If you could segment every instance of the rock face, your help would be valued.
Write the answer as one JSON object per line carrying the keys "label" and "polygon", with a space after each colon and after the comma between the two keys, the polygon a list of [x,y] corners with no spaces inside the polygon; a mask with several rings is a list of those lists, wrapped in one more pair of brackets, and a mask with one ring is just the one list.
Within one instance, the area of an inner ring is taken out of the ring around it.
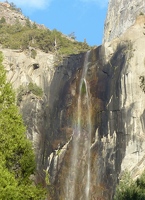
{"label": "rock face", "polygon": [[[24,26],[25,25],[26,25],[27,16],[26,18],[20,11],[19,12],[17,8],[12,8],[9,3],[4,3],[0,2],[0,20],[3,16],[4,18],[6,22],[6,23],[11,25],[15,24],[19,22],[20,24]],[[44,25],[36,24],[37,28],[46,29],[46,27]],[[34,23],[30,20],[29,20],[32,25]]]}
{"label": "rock face", "polygon": [[1,3],[0,1],[0,20],[3,16],[4,17],[7,23],[10,24],[14,24],[16,23],[16,19],[19,20],[20,23],[24,25],[25,23],[26,18],[22,15],[23,14],[19,12],[15,10],[16,11],[9,9],[11,8],[9,4],[7,3]]}
{"label": "rock face", "polygon": [[[37,168],[39,172],[43,168],[44,162],[44,151],[46,139],[47,131],[48,131],[47,122],[48,118],[47,113],[49,98],[49,91],[50,83],[52,79],[55,70],[54,65],[55,56],[52,54],[47,54],[37,50],[37,55],[35,59],[31,58],[31,50],[23,52],[20,50],[0,49],[3,53],[4,57],[4,61],[3,63],[5,67],[7,74],[8,81],[12,82],[13,87],[16,91],[18,102],[17,102],[20,107],[20,110],[23,116],[24,122],[27,128],[27,135],[29,139],[33,141],[33,145],[36,153]],[[38,95],[34,95],[31,91],[27,91],[26,88],[28,87],[29,83],[33,83],[37,85],[37,87],[41,88],[43,92],[43,96],[41,97]]]}
{"label": "rock face", "polygon": [[[135,24],[128,29],[121,37],[91,51],[89,58],[89,67],[87,73],[87,82],[90,86],[91,116],[92,133],[91,134],[92,139],[90,151],[91,155],[90,159],[91,171],[90,196],[88,198],[92,200],[98,198],[108,200],[113,199],[116,185],[120,177],[124,170],[129,170],[134,179],[144,171],[145,158],[144,121],[144,109],[145,105],[144,96],[144,76],[145,72],[144,63],[144,40],[145,42],[144,30],[145,16],[139,15],[136,20]],[[47,169],[50,174],[51,180],[56,189],[54,199],[56,200],[65,199],[67,196],[66,192],[72,187],[71,178],[69,184],[66,178],[69,175],[70,161],[73,154],[72,151],[73,144],[72,140],[73,128],[73,120],[76,120],[76,110],[77,106],[79,81],[82,73],[83,64],[86,56],[81,56],[76,66],[68,81],[64,82],[64,75],[59,79],[59,75],[55,73],[54,80],[58,79],[60,84],[63,88],[59,94],[63,94],[55,105],[52,113],[55,113],[55,120],[50,121],[52,129],[56,135],[56,142],[55,151],[51,153],[48,159],[48,167]],[[84,158],[82,153],[82,158],[78,162],[77,168],[79,176],[76,176],[76,185],[74,191],[74,199],[84,199],[84,195],[83,191],[85,179],[85,175],[81,178],[82,164]],[[61,72],[65,69],[71,69],[72,61],[68,60],[61,68]],[[83,110],[82,117],[88,115],[87,110]],[[72,173],[72,182],[75,173]],[[79,146],[82,146],[81,141]]]}
{"label": "rock face", "polygon": [[115,38],[121,36],[130,26],[134,24],[135,21],[137,16],[145,13],[145,2],[141,0],[135,1],[137,0],[110,0],[109,3],[108,12],[105,24],[104,31],[104,42],[106,42],[110,41]]}
{"label": "rock face", "polygon": [[[47,199],[60,200],[68,200],[70,190],[73,194],[69,200],[78,199],[94,200],[95,199],[109,200],[113,199],[115,188],[123,171],[126,169],[130,171],[133,178],[137,177],[143,172],[145,163],[145,99],[145,56],[144,52],[145,34],[145,16],[139,14],[144,11],[143,2],[127,1],[115,1],[111,0],[109,4],[109,10],[106,22],[104,41],[103,45],[95,49],[91,50],[87,59],[87,69],[85,78],[80,88],[80,82],[88,53],[84,53],[77,55],[72,55],[64,59],[60,66],[54,67],[55,56],[38,51],[35,59],[31,59],[31,49],[25,52],[2,49],[4,56],[4,65],[6,69],[8,79],[18,93],[32,82],[39,86],[43,91],[43,96],[38,96],[27,90],[23,92],[19,101],[20,110],[27,128],[27,137],[32,140],[36,154],[37,167],[39,174],[36,180],[45,182],[45,177],[44,170],[47,172],[50,184],[49,186],[51,198]],[[88,126],[87,116],[90,115],[89,123],[91,136],[89,152],[84,149],[88,136],[87,126]],[[117,7],[119,8],[119,14],[117,19],[115,18]],[[73,138],[79,138],[79,143],[75,140],[78,145],[75,145]],[[89,178],[87,178],[86,171],[89,165]],[[88,111],[88,97],[89,95],[90,114]],[[72,159],[73,155],[77,155],[77,160]],[[69,170],[74,165],[75,169]],[[130,9],[126,10],[126,4]],[[111,33],[107,32],[111,27]],[[86,180],[90,183],[86,185]],[[76,129],[83,130],[80,132]],[[75,166],[72,161],[76,162]],[[76,148],[76,151],[72,150]],[[87,162],[89,156],[89,162]]]}
{"label": "rock face", "polygon": [[[27,136],[33,143],[34,148],[36,155],[37,169],[39,174],[38,181],[43,181],[44,183],[45,177],[44,171],[48,166],[48,156],[52,157],[51,156],[53,152],[58,149],[58,146],[63,147],[61,146],[68,142],[64,131],[60,131],[60,125],[64,119],[62,121],[62,108],[65,108],[65,98],[70,101],[66,107],[71,103],[71,98],[69,94],[67,94],[69,81],[73,76],[77,69],[81,67],[80,62],[83,58],[83,54],[73,56],[64,60],[62,65],[56,67],[55,64],[56,58],[54,54],[50,54],[42,52],[37,49],[37,55],[34,60],[31,56],[31,49],[24,52],[20,50],[0,49],[3,53],[4,57],[4,64],[7,74],[7,78],[12,84],[15,91],[16,91],[18,104],[24,120],[24,122],[27,128]],[[42,97],[34,94],[26,88],[28,88],[29,83],[35,84],[42,89],[43,93]],[[71,136],[71,130],[65,130],[69,132]],[[55,174],[55,169],[53,173]],[[71,125],[69,121],[70,127]]]}

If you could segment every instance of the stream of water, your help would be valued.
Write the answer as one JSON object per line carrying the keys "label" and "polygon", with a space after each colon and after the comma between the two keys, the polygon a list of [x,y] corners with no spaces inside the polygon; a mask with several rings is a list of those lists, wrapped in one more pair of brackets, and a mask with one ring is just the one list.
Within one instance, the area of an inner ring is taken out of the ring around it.
{"label": "stream of water", "polygon": [[79,198],[79,200],[90,200],[90,191],[91,173],[91,169],[90,171],[91,165],[91,157],[90,153],[91,141],[91,134],[92,130],[91,121],[91,107],[90,92],[90,88],[87,79],[87,74],[89,63],[88,61],[90,52],[87,52],[85,58],[82,74],[79,85],[79,91],[77,103],[77,109],[75,119],[76,117],[76,122],[74,126],[72,142],[71,164],[70,168],[69,169],[69,173],[66,181],[65,200],[75,200]]}

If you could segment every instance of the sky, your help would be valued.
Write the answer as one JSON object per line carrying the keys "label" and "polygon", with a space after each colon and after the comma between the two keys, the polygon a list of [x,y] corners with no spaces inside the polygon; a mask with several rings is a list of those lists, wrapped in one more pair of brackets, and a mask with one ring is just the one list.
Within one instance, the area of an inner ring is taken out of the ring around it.
{"label": "sky", "polygon": [[82,42],[86,40],[89,45],[93,46],[102,44],[102,40],[104,27],[108,3],[108,0],[11,0],[13,1],[8,0],[8,2],[12,2],[18,7],[22,9],[23,14],[33,21],[39,24],[43,24],[51,30],[56,29],[66,35],[74,33],[76,40]]}

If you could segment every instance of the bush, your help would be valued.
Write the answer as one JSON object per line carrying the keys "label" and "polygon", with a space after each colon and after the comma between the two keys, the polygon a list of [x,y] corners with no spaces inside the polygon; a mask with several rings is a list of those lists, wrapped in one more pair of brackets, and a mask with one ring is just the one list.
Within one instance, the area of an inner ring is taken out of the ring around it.
{"label": "bush", "polygon": [[39,97],[42,97],[43,93],[42,89],[35,84],[34,83],[30,82],[28,86],[28,90],[34,94],[35,95]]}
{"label": "bush", "polygon": [[43,95],[43,91],[40,87],[35,84],[31,82],[30,82],[28,86],[24,86],[22,85],[18,88],[17,95],[17,105],[19,106],[22,100],[23,100],[23,96],[29,94],[30,92],[39,97],[42,97]]}
{"label": "bush", "polygon": [[116,194],[115,192],[114,200],[145,200],[145,172],[143,172],[143,174],[135,181],[134,182],[129,173],[129,172],[126,171],[122,177],[122,178],[119,183],[119,184],[116,189]]}
{"label": "bush", "polygon": [[144,15],[144,13],[142,12],[140,12],[140,15]]}
{"label": "bush", "polygon": [[4,17],[2,17],[0,21],[0,24],[2,24],[6,23],[6,21]]}
{"label": "bush", "polygon": [[[25,26],[21,26],[20,22],[17,19],[14,25],[9,25],[5,23],[0,23],[1,28],[0,29],[0,44],[5,48],[17,49],[22,48],[20,49],[24,50],[29,48],[29,46],[36,48],[34,49],[39,49],[47,53],[48,52],[53,52],[58,55],[62,56],[66,56],[70,54],[77,54],[81,52],[85,52],[89,50],[90,48],[86,42],[86,41],[82,42],[78,42],[74,40],[71,40],[63,35],[58,31],[55,29],[51,31],[47,29],[38,29],[35,23],[31,24],[31,23],[28,17],[26,20]],[[35,52],[33,52],[31,57],[35,57]]]}
{"label": "bush", "polygon": [[22,13],[22,12],[21,8],[17,8],[17,6],[12,2],[8,4],[10,4],[10,9],[13,10],[17,11],[18,12]]}
{"label": "bush", "polygon": [[34,60],[37,54],[36,50],[32,49],[31,52],[31,56]]}

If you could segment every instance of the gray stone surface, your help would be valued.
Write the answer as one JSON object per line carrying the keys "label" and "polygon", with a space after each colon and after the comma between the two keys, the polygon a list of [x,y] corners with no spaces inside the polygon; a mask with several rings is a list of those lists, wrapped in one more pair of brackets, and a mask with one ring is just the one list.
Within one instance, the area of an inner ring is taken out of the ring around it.
{"label": "gray stone surface", "polygon": [[[7,79],[11,82],[13,87],[18,95],[21,87],[26,88],[30,82],[34,83],[43,90],[43,96],[41,97],[27,92],[22,95],[22,99],[19,103],[20,111],[22,114],[27,130],[26,134],[28,138],[32,141],[36,156],[37,168],[39,174],[38,179],[43,179],[40,181],[45,181],[45,175],[43,169],[49,168],[48,161],[48,156],[53,155],[55,151],[59,151],[58,146],[61,148],[67,143],[66,132],[62,131],[61,128],[65,120],[70,126],[71,121],[63,119],[67,117],[62,114],[66,110],[67,106],[71,105],[71,97],[68,93],[68,87],[72,78],[78,69],[82,66],[83,58],[83,54],[77,55],[72,56],[62,61],[62,65],[56,66],[55,65],[56,58],[54,54],[41,52],[40,50],[37,50],[37,55],[35,59],[31,58],[31,49],[23,52],[20,50],[2,49],[0,49],[3,53],[4,59],[3,63],[7,73]],[[55,167],[52,174],[56,174],[56,169],[57,161],[59,167],[60,158],[56,159],[54,155],[53,158],[55,161]],[[64,155],[64,151],[61,150],[62,153],[59,155]]]}
{"label": "gray stone surface", "polygon": [[26,88],[29,84],[31,82],[35,84],[43,90],[43,96],[41,97],[37,96],[32,93],[24,92],[19,103],[20,111],[22,114],[25,124],[27,128],[27,137],[33,142],[33,146],[36,154],[37,167],[38,171],[42,171],[42,168],[44,168],[44,154],[46,153],[45,146],[47,142],[46,136],[48,131],[47,123],[48,119],[48,111],[47,113],[49,103],[49,99],[50,85],[54,75],[55,67],[54,68],[55,56],[52,54],[47,54],[38,50],[37,51],[37,55],[35,59],[31,58],[31,49],[23,52],[20,50],[0,49],[3,53],[4,59],[3,63],[7,73],[7,79],[11,82],[14,89],[18,96],[21,87]]}
{"label": "gray stone surface", "polygon": [[[89,59],[89,67],[86,79],[90,87],[90,97],[92,113],[91,173],[91,200],[96,199],[100,199],[109,200],[113,199],[114,191],[120,177],[124,170],[129,170],[133,178],[137,178],[144,171],[145,161],[145,94],[140,86],[140,76],[145,76],[145,55],[144,51],[145,37],[145,16],[139,14],[144,11],[144,1],[118,1],[112,0],[109,4],[109,8],[105,28],[104,44],[102,46],[92,50]],[[37,168],[41,178],[45,183],[44,169],[48,171],[51,183],[55,192],[52,200],[59,200],[64,199],[65,185],[72,148],[72,144],[71,140],[73,132],[73,127],[77,109],[78,93],[78,88],[84,62],[85,58],[85,54],[73,55],[67,58],[59,66],[54,67],[56,57],[52,54],[46,54],[38,50],[36,59],[31,59],[31,49],[25,52],[15,51],[8,49],[1,49],[4,55],[4,65],[7,72],[8,79],[16,91],[21,85],[26,86],[31,82],[35,83],[44,90],[42,99],[31,93],[23,95],[20,107],[24,121],[27,127],[27,137],[32,140],[36,154]],[[77,180],[76,188],[76,199],[81,199],[81,189],[84,183],[82,180]],[[88,114],[84,109],[83,117]]]}
{"label": "gray stone surface", "polygon": [[143,0],[110,0],[109,3],[107,16],[104,29],[104,37],[103,42],[107,42],[118,37],[124,33],[130,26],[134,24],[136,17],[141,14],[145,14],[145,1]]}
{"label": "gray stone surface", "polygon": [[[20,24],[24,26],[25,24],[26,26],[26,21],[27,17],[25,17],[22,13],[17,11],[18,10],[12,9],[11,8],[9,3],[6,3],[0,2],[0,20],[3,16],[5,18],[6,22],[7,23],[11,25],[15,24],[19,22]],[[37,28],[46,29],[46,27],[44,25],[36,24]],[[30,19],[30,23],[33,24],[33,23]]]}
{"label": "gray stone surface", "polygon": [[[145,162],[144,115],[145,102],[144,99],[145,95],[140,86],[140,76],[144,76],[145,72],[144,62],[145,58],[144,53],[144,40],[145,42],[144,29],[145,17],[141,15],[137,19],[134,25],[127,29],[128,30],[117,39],[115,39],[109,43],[105,43],[102,47],[92,50],[90,57],[90,63],[88,73],[88,81],[90,85],[91,102],[93,106],[92,110],[92,121],[93,129],[92,133],[91,164],[92,175],[91,184],[91,195],[90,199],[97,198],[102,198],[106,200],[112,200],[114,194],[116,185],[118,182],[121,174],[126,170],[130,171],[133,178],[137,178],[143,171]],[[56,103],[54,107],[58,106],[56,113],[55,113],[57,121],[53,120],[51,123],[52,130],[56,130],[56,141],[59,137],[60,149],[71,139],[72,130],[69,132],[65,131],[72,127],[72,111],[75,116],[75,110],[77,98],[77,87],[82,67],[81,63],[77,71],[72,74],[71,78],[62,85],[63,89],[63,100],[59,97],[58,103]],[[55,187],[60,189],[56,192],[55,200],[63,199],[65,188],[64,184],[68,169],[71,152],[71,141],[67,146],[67,147],[62,164],[57,173],[55,173]],[[76,193],[77,200],[81,198],[81,193],[77,192],[83,187],[83,183],[77,182],[78,186],[78,190]],[[49,168],[51,174],[53,179],[53,160],[58,161],[54,156]],[[66,67],[72,66],[74,63],[66,63]],[[64,65],[59,72],[61,74],[64,69]],[[70,98],[72,103],[67,103]],[[70,62],[74,62],[72,58]],[[54,169],[56,169],[56,163]],[[61,79],[63,80],[64,75]]]}

